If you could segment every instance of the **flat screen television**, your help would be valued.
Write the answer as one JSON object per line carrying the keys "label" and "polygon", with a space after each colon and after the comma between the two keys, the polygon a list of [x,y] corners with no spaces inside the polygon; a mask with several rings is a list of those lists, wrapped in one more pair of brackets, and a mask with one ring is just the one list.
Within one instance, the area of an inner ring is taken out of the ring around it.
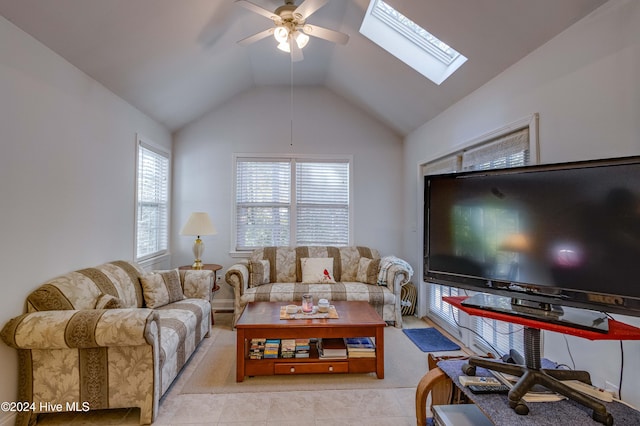
{"label": "flat screen television", "polygon": [[481,294],[464,302],[468,305],[555,322],[607,332],[607,318],[604,312],[640,316],[640,157],[622,158],[425,176],[424,209],[424,281],[473,290]]}

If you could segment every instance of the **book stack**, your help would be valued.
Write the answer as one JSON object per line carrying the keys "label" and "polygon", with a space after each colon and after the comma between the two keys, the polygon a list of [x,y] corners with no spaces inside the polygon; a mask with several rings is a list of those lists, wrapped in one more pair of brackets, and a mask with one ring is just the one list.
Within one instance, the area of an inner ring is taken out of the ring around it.
{"label": "book stack", "polygon": [[319,357],[325,359],[347,359],[347,350],[346,345],[343,338],[323,338],[318,340],[317,346],[318,346]]}
{"label": "book stack", "polygon": [[278,339],[266,339],[264,353],[264,358],[278,358],[280,345],[280,340]]}
{"label": "book stack", "polygon": [[303,339],[295,339],[295,357],[298,358],[309,358],[310,345],[310,341],[311,340],[302,338]]}
{"label": "book stack", "polygon": [[373,341],[370,337],[355,337],[353,338],[345,338],[344,341],[346,345],[347,349],[347,353],[349,358],[367,358],[376,356],[375,351],[375,345]]}
{"label": "book stack", "polygon": [[294,339],[282,339],[281,344],[280,353],[280,357],[283,358],[292,358],[295,356],[296,346],[296,340]]}
{"label": "book stack", "polygon": [[264,355],[265,346],[266,338],[253,338],[250,343],[250,347],[249,356],[250,359],[262,359]]}

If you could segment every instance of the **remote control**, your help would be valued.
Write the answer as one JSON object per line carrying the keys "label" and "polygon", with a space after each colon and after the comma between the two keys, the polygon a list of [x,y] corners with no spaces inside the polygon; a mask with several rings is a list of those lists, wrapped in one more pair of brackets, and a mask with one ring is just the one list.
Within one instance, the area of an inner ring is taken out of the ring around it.
{"label": "remote control", "polygon": [[475,385],[479,386],[496,385],[502,384],[494,377],[472,376],[459,376],[460,383],[464,386]]}
{"label": "remote control", "polygon": [[577,380],[566,380],[562,382],[568,386],[578,391],[598,399],[605,402],[613,402],[613,396],[610,392],[592,385],[587,384]]}
{"label": "remote control", "polygon": [[469,385],[468,387],[471,392],[475,394],[498,393],[503,394],[509,392],[510,388],[505,385],[480,385],[482,386],[474,385]]}

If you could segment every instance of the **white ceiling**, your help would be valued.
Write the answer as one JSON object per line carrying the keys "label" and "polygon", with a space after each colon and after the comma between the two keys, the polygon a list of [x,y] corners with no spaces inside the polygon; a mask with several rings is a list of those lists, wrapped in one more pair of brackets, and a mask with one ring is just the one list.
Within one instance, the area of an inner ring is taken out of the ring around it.
{"label": "white ceiling", "polygon": [[[290,85],[292,65],[287,55],[277,49],[271,36],[248,47],[239,46],[236,41],[268,28],[273,22],[236,5],[232,0],[0,0],[0,14],[56,52],[119,96],[171,130],[177,130],[233,97],[255,86]],[[346,47],[313,37],[304,51],[305,60],[293,64],[294,85],[323,85],[364,109],[402,135],[407,134],[477,88],[599,6],[607,0],[385,0],[470,59],[439,87],[361,35],[358,31],[370,0],[329,0],[328,4],[312,15],[309,23],[345,32],[351,37]],[[270,11],[283,4],[283,0],[252,0]]]}

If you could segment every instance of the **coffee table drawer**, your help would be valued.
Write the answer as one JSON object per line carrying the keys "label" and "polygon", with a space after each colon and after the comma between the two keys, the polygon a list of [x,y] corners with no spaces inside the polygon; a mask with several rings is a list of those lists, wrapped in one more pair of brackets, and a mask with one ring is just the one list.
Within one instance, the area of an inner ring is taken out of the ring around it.
{"label": "coffee table drawer", "polygon": [[345,361],[340,361],[336,362],[325,362],[303,363],[275,363],[275,374],[289,375],[294,374],[325,373],[348,373],[349,369],[349,364]]}

